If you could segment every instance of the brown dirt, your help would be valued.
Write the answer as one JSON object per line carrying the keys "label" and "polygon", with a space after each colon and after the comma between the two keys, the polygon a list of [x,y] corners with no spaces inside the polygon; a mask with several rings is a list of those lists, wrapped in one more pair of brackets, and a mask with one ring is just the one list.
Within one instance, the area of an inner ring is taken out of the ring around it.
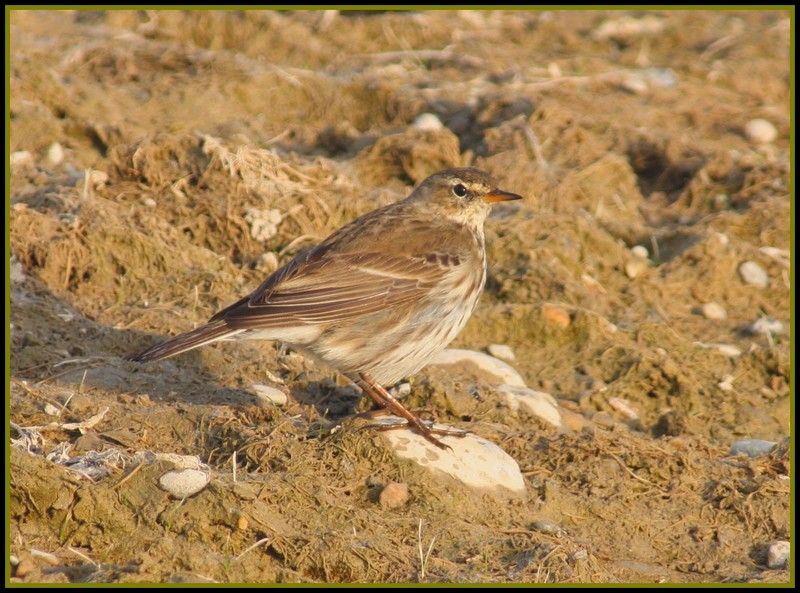
{"label": "brown dirt", "polygon": [[[789,325],[789,265],[759,248],[789,249],[789,12],[635,12],[333,12],[13,11],[11,15],[11,149],[32,156],[11,170],[11,420],[22,427],[84,421],[108,408],[98,425],[80,430],[47,429],[11,453],[11,552],[25,563],[25,582],[491,581],[496,582],[787,582],[790,572],[766,568],[766,549],[773,540],[790,538],[788,447],[754,459],[727,456],[731,442],[747,436],[781,442],[790,432],[789,334],[751,335],[745,329],[762,315]],[[490,268],[486,294],[455,346],[478,349],[497,342],[512,345],[528,385],[551,393],[588,424],[583,431],[560,433],[528,416],[510,417],[483,376],[431,367],[414,376],[408,402],[498,443],[521,464],[528,489],[522,498],[477,492],[394,456],[379,434],[333,427],[343,415],[366,406],[336,373],[272,344],[219,344],[161,363],[139,367],[119,357],[162,336],[188,330],[255,286],[266,274],[352,217],[404,196],[416,182],[440,168],[470,163],[498,175],[506,188],[530,197],[524,204],[499,208],[487,224]],[[185,502],[172,499],[156,485],[170,462],[133,456],[143,451],[197,455],[214,470],[210,486]],[[93,480],[54,461],[67,444],[66,459],[100,451],[107,476]],[[604,21],[631,17],[655,22],[657,31],[599,37]],[[282,381],[292,396],[283,408],[258,404],[251,385]],[[754,145],[743,126],[757,116],[770,120],[779,132],[774,143]],[[395,509],[379,505],[379,492],[390,481],[409,485],[409,501]],[[736,270],[753,259],[769,273],[767,289],[745,285]],[[447,128],[426,133],[410,126],[424,112],[435,113]],[[273,232],[254,233],[258,217],[275,208],[283,217]],[[634,245],[648,247],[651,262],[630,279]],[[713,300],[727,309],[726,320],[707,320],[698,308]],[[624,419],[608,401],[613,397],[628,399],[639,419]],[[743,354],[732,358],[697,343],[735,345]],[[55,554],[52,564],[31,556],[31,548]],[[55,142],[63,148],[63,162],[48,160]],[[47,403],[61,410],[59,419],[44,412]]]}

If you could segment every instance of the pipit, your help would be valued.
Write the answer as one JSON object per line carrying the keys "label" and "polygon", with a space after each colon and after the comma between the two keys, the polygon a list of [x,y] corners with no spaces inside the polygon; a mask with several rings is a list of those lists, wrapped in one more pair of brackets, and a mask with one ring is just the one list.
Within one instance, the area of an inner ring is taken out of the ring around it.
{"label": "pipit", "polygon": [[456,168],[442,171],[427,178],[405,199],[370,212],[345,225],[314,248],[300,254],[269,276],[254,292],[216,313],[206,324],[126,358],[140,362],[164,359],[219,340],[252,339],[279,340],[312,355],[339,370],[390,413],[406,418],[406,425],[440,448],[448,448],[432,434],[448,434],[431,428],[394,398],[383,386],[390,386],[421,369],[461,331],[478,303],[486,278],[484,222],[494,202],[522,199],[519,195],[498,189],[491,175],[473,168]]}

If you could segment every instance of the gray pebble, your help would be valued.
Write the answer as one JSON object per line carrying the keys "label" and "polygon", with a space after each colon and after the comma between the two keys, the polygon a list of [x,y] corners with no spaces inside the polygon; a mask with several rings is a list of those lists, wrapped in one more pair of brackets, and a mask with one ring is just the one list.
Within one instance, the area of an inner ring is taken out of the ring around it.
{"label": "gray pebble", "polygon": [[750,457],[757,457],[769,453],[776,444],[775,442],[758,439],[743,439],[734,442],[731,446],[730,455],[736,455],[740,453],[744,453]]}
{"label": "gray pebble", "polygon": [[790,543],[787,541],[776,541],[770,545],[768,550],[767,563],[768,567],[774,569],[781,569],[787,566],[790,553]]}
{"label": "gray pebble", "polygon": [[762,288],[768,287],[769,282],[768,275],[760,265],[753,261],[746,261],[739,266],[739,274],[746,283]]}
{"label": "gray pebble", "polygon": [[557,524],[551,521],[547,520],[535,520],[531,525],[532,529],[546,534],[555,535],[559,535],[563,533],[563,529]]}

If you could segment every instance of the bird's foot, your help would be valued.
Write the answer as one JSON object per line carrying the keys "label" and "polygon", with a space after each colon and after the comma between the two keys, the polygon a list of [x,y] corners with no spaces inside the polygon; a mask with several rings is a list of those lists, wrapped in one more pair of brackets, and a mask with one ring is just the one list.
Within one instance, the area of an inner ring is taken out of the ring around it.
{"label": "bird's foot", "polygon": [[406,420],[369,424],[358,429],[361,430],[374,430],[382,432],[397,430],[411,430],[418,433],[424,438],[441,449],[452,449],[450,447],[439,440],[433,435],[444,436],[451,436],[462,438],[468,434],[468,431],[457,429],[439,428],[434,426],[433,421],[421,420],[417,423]]}

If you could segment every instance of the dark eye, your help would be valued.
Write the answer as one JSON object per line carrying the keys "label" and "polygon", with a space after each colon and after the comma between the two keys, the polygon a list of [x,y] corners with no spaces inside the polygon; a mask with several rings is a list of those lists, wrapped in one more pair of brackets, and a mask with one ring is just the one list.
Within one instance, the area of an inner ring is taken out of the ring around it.
{"label": "dark eye", "polygon": [[464,197],[466,195],[467,191],[466,187],[462,184],[458,184],[453,187],[453,192],[456,196],[460,197]]}

